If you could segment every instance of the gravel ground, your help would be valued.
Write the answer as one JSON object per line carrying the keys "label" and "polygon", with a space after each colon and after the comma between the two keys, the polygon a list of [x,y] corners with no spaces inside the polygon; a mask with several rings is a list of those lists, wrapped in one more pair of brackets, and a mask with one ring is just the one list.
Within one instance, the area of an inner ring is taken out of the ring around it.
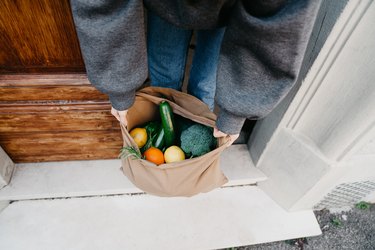
{"label": "gravel ground", "polygon": [[360,209],[358,208],[353,208],[352,210],[338,213],[332,213],[327,210],[317,211],[315,213],[321,227],[323,234],[318,236],[299,240],[298,242],[294,241],[283,241],[257,245],[234,248],[229,248],[232,250],[297,250],[301,249],[306,250],[375,250],[375,203],[369,208]]}

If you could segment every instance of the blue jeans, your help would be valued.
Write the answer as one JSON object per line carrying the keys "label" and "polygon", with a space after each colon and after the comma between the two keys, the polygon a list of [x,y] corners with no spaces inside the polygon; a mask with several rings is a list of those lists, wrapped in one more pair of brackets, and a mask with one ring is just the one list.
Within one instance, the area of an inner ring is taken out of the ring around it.
{"label": "blue jeans", "polygon": [[[186,63],[189,46],[193,31],[178,28],[155,15],[149,11],[148,14],[148,22],[147,45],[149,72],[152,86],[156,86],[172,88],[177,90],[181,90],[184,77]],[[198,98],[208,105],[212,111],[214,108],[214,99],[216,87],[216,79],[217,67],[220,49],[221,44],[225,29],[223,28],[209,30],[199,30],[196,34],[196,45],[188,83],[188,93]]]}

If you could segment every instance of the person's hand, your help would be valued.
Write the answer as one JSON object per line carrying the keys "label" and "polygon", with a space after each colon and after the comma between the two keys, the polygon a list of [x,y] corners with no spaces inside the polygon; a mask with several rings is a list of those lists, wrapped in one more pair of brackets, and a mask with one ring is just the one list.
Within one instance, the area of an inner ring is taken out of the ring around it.
{"label": "person's hand", "polygon": [[[215,126],[214,129],[213,136],[217,138],[220,137],[225,137],[229,135],[227,134],[221,131]],[[228,146],[232,145],[235,140],[239,137],[239,134],[232,134],[234,135],[230,135],[229,134],[230,142],[227,146]]]}
{"label": "person's hand", "polygon": [[120,111],[119,111],[112,107],[111,110],[111,114],[115,117],[116,117],[117,120],[122,123],[126,126],[127,126],[127,114],[128,110]]}

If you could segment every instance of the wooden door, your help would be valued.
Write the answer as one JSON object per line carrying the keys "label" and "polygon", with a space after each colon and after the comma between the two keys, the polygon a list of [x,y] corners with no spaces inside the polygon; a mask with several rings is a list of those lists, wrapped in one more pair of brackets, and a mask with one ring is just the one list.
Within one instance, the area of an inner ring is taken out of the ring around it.
{"label": "wooden door", "polygon": [[1,0],[0,6],[0,145],[15,162],[27,162],[115,158],[122,143],[120,129],[117,122],[110,114],[110,105],[106,96],[97,91],[87,80],[72,17],[68,0]]}

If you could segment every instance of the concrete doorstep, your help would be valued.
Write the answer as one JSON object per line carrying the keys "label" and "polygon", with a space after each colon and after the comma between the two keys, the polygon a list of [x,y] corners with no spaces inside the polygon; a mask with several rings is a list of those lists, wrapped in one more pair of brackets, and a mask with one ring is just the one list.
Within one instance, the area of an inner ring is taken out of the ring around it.
{"label": "concrete doorstep", "polygon": [[221,248],[256,244],[295,238],[313,236],[321,233],[319,226],[312,211],[304,211],[289,213],[280,207],[256,186],[238,186],[218,189],[209,193],[197,195],[191,198],[161,198],[143,194],[139,195],[126,195],[80,198],[20,201],[12,203],[0,213],[0,249],[15,250],[30,250],[79,249],[96,250],[109,249],[113,250],[122,249],[189,249],[217,249]]}
{"label": "concrete doorstep", "polygon": [[0,249],[15,250],[60,250],[145,249],[189,249],[214,249],[263,243],[294,238],[313,236],[322,233],[312,211],[304,211],[289,213],[279,206],[257,187],[257,183],[266,179],[265,175],[254,166],[245,145],[233,145],[221,155],[221,168],[230,181],[225,187],[189,198],[161,198],[145,194],[131,183],[120,170],[122,163],[118,160],[57,162],[26,164],[17,164],[11,183],[0,191],[0,205],[3,210],[0,214]]}

